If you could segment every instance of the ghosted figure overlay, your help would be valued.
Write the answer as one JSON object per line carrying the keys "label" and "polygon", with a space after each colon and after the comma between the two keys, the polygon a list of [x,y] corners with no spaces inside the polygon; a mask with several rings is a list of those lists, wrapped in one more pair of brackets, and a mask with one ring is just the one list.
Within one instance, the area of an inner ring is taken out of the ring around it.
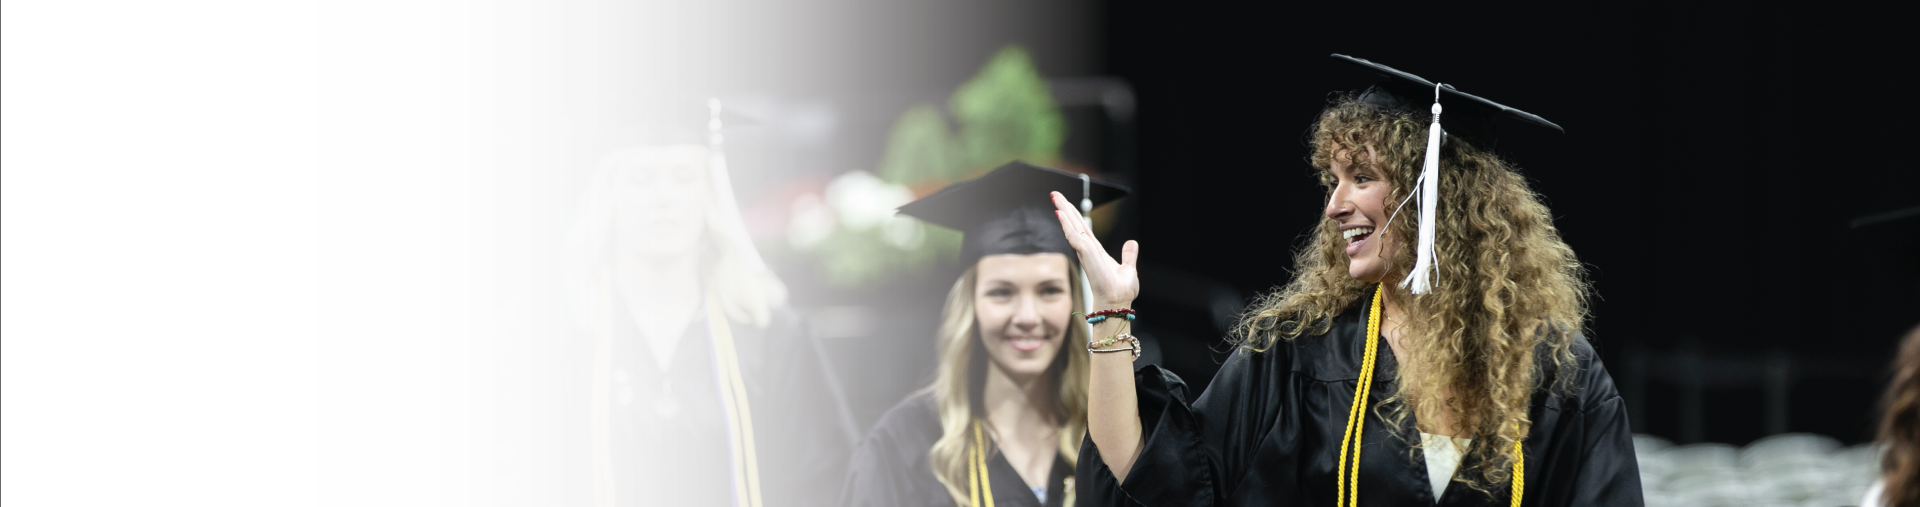
{"label": "ghosted figure overlay", "polygon": [[[615,148],[602,157],[593,174],[565,244],[566,287],[573,321],[591,348],[585,370],[587,452],[593,505],[818,505],[830,502],[851,440],[835,415],[846,413],[838,394],[829,390],[822,354],[785,303],[786,290],[752,246],[734,201],[720,142],[716,102],[712,129],[670,129],[646,143]],[[696,116],[687,114],[678,125],[701,125]]]}

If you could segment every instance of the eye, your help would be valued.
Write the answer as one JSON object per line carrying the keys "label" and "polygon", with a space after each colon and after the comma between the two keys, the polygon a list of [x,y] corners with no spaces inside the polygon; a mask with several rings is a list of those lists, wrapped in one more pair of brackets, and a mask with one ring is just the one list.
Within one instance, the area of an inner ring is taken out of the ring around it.
{"label": "eye", "polygon": [[1377,181],[1372,176],[1363,174],[1359,174],[1354,177],[1356,183],[1364,183],[1373,181]]}
{"label": "eye", "polygon": [[1065,293],[1066,291],[1059,287],[1049,286],[1040,289],[1040,294],[1044,296],[1057,296]]}
{"label": "eye", "polygon": [[985,294],[989,297],[994,298],[1008,298],[1012,296],[1012,290],[1005,288],[995,288],[990,290]]}
{"label": "eye", "polygon": [[674,177],[677,183],[690,183],[695,181],[699,174],[701,168],[691,164],[678,166],[674,168]]}
{"label": "eye", "polygon": [[652,183],[655,178],[655,169],[651,167],[643,166],[634,168],[630,172],[630,179],[633,183],[645,185]]}

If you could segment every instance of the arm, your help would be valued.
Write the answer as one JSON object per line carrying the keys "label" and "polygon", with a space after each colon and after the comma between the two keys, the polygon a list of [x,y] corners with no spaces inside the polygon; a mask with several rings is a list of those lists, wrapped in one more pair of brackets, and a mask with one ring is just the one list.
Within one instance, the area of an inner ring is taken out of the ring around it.
{"label": "arm", "polygon": [[[1142,445],[1142,430],[1134,383],[1134,373],[1130,354],[1092,354],[1088,407],[1088,429],[1090,438],[1101,451],[1103,459],[1119,480],[1123,481]],[[1077,252],[1094,297],[1093,305],[1098,309],[1129,307],[1139,291],[1136,267],[1138,243],[1127,241],[1122,250],[1122,260],[1118,263],[1109,255],[1086,225],[1077,209],[1057,191],[1051,195],[1067,239]],[[1120,333],[1124,325],[1122,319],[1109,319],[1093,328],[1093,336],[1102,338]]]}
{"label": "arm", "polygon": [[[1117,353],[1093,354],[1090,374],[1088,408],[1088,431],[1096,446],[1103,450],[1101,455],[1118,480],[1124,483],[1127,475],[1142,446],[1142,424],[1140,419],[1131,354]],[[1094,327],[1094,336],[1103,337],[1122,332],[1119,319],[1110,319]]]}
{"label": "arm", "polygon": [[1624,401],[1619,395],[1606,368],[1583,337],[1576,336],[1575,355],[1581,359],[1582,422],[1586,430],[1586,441],[1582,444],[1580,465],[1572,490],[1571,505],[1594,505],[1636,507],[1643,505],[1643,495],[1632,436]]}
{"label": "arm", "polygon": [[1636,507],[1643,505],[1644,500],[1632,438],[1622,400],[1617,395],[1588,408],[1584,413],[1585,423],[1591,432],[1582,454],[1581,466],[1573,488],[1572,505],[1594,505]]}

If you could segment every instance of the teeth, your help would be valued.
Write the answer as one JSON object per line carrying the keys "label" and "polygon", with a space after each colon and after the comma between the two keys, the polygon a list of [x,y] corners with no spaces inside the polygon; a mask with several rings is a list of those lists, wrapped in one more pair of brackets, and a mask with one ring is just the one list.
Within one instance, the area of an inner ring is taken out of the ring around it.
{"label": "teeth", "polygon": [[1343,232],[1343,239],[1348,239],[1373,232],[1373,229],[1369,228],[1357,228],[1353,229],[1350,229]]}

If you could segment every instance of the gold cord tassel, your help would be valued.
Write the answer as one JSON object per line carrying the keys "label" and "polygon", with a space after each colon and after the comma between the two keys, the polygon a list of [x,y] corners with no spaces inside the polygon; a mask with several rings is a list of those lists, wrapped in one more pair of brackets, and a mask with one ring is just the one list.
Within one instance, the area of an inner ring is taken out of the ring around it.
{"label": "gold cord tassel", "polygon": [[709,323],[711,327],[720,375],[723,406],[729,419],[729,429],[734,451],[732,458],[734,490],[737,505],[744,507],[759,507],[763,505],[760,493],[756,451],[749,400],[726,316],[717,298],[710,297],[707,302]]}
{"label": "gold cord tassel", "polygon": [[980,423],[976,418],[972,423],[973,441],[968,450],[969,488],[969,507],[994,507],[991,484],[986,463],[987,449]]}
{"label": "gold cord tassel", "polygon": [[[1384,284],[1379,284],[1370,307],[1363,360],[1354,398],[1341,444],[1340,460],[1337,470],[1337,486],[1336,505],[1340,507],[1357,504],[1360,445],[1364,424],[1364,414],[1369,396],[1378,337]],[[1349,447],[1352,451],[1351,475],[1348,466]]]}
{"label": "gold cord tassel", "polygon": [[[1369,398],[1380,331],[1381,310],[1384,293],[1384,284],[1379,284],[1370,307],[1364,353],[1354,400],[1349,415],[1341,446],[1340,461],[1337,470],[1337,486],[1336,505],[1340,507],[1357,506],[1359,459],[1365,418],[1364,414]],[[1511,506],[1520,507],[1524,489],[1524,454],[1521,440],[1516,440],[1513,449],[1515,458],[1512,468]],[[1348,466],[1348,456],[1350,447],[1352,456],[1350,474]]]}

